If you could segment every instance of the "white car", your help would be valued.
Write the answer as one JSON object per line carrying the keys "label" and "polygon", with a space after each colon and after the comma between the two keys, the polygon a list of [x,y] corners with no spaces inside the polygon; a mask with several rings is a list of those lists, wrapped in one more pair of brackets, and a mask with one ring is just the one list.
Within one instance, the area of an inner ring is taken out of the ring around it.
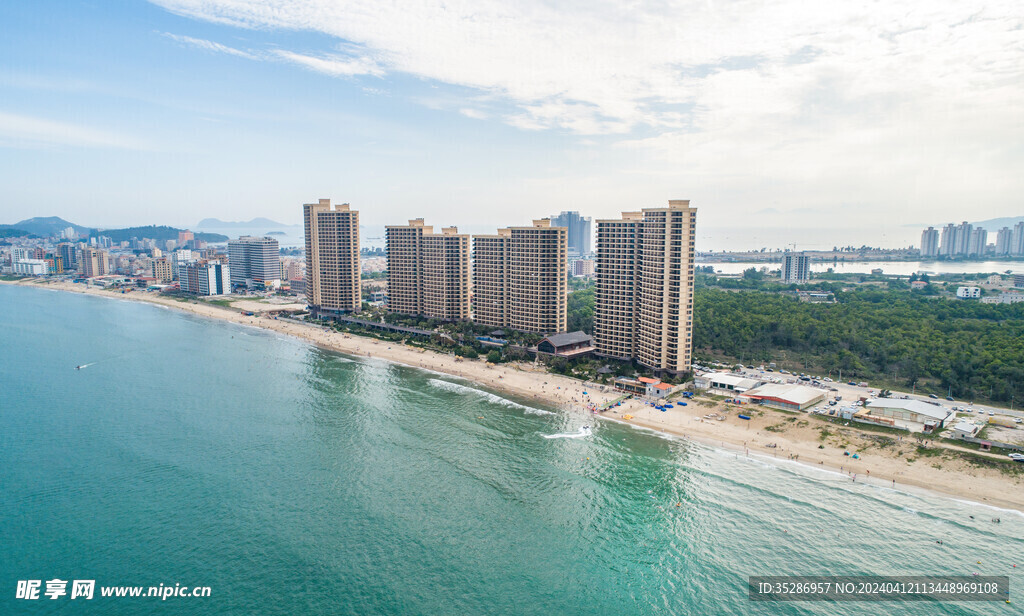
{"label": "white car", "polygon": [[1024,454],[1016,453],[1012,453],[1007,456],[1012,460],[1019,462],[1024,462]]}

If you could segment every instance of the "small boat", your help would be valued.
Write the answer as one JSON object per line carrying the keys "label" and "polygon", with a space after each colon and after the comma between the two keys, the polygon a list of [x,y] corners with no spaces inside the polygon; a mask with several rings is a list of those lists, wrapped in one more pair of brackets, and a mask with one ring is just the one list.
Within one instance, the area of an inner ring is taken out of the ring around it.
{"label": "small boat", "polygon": [[741,414],[737,416],[739,417],[737,418],[745,420],[750,420],[751,418],[752,417],[745,415]]}

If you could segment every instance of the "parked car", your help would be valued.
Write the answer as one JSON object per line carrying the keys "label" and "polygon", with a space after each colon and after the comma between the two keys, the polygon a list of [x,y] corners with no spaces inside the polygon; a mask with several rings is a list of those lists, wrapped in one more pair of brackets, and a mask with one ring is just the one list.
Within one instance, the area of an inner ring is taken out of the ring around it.
{"label": "parked car", "polygon": [[938,396],[934,394],[929,394],[929,397],[933,399],[938,399]]}
{"label": "parked car", "polygon": [[1019,462],[1024,462],[1024,454],[1016,453],[1012,453],[1008,454],[1009,459]]}
{"label": "parked car", "polygon": [[954,398],[950,396],[947,396],[945,399],[948,401],[954,401]]}

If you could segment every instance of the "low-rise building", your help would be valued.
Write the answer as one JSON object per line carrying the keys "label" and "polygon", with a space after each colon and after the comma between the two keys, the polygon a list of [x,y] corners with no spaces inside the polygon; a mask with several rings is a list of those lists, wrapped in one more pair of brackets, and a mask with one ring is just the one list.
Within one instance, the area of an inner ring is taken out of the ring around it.
{"label": "low-rise building", "polygon": [[811,291],[813,292],[798,291],[797,294],[799,301],[811,303],[835,303],[834,295],[830,292],[821,292]]}
{"label": "low-rise building", "polygon": [[625,392],[654,399],[661,399],[665,398],[673,392],[674,386],[668,383],[664,383],[657,378],[645,377],[634,378],[624,377],[615,378],[614,385],[615,389]]}
{"label": "low-rise building", "polygon": [[976,299],[980,297],[981,292],[980,287],[972,286],[962,286],[957,288],[956,296],[961,299]]}
{"label": "low-rise building", "polygon": [[771,407],[785,410],[802,411],[823,401],[825,397],[825,392],[819,389],[800,385],[778,384],[770,383],[749,390],[742,394],[740,398],[756,403]]}
{"label": "low-rise building", "polygon": [[943,428],[947,419],[954,415],[951,411],[941,406],[928,403],[917,400],[907,399],[882,398],[877,400],[871,401],[865,406],[866,414],[876,417],[888,418],[894,421],[897,426],[912,430],[921,427],[926,431]]}
{"label": "low-rise building", "polygon": [[696,389],[703,389],[707,390],[711,393],[715,393],[723,395],[731,395],[740,394],[757,387],[763,384],[763,382],[755,379],[728,373],[720,372],[718,373],[707,373],[694,377],[694,384]]}
{"label": "low-rise building", "polygon": [[966,419],[961,419],[950,429],[951,437],[955,439],[962,439],[976,437],[982,427],[975,423]]}
{"label": "low-rise building", "polygon": [[1024,293],[1016,292],[1005,292],[999,295],[985,297],[980,300],[982,303],[993,304],[1010,304],[1024,302]]}
{"label": "low-rise building", "polygon": [[551,335],[541,340],[537,346],[537,352],[541,354],[552,355],[564,357],[575,357],[588,354],[595,350],[592,337],[581,331]]}

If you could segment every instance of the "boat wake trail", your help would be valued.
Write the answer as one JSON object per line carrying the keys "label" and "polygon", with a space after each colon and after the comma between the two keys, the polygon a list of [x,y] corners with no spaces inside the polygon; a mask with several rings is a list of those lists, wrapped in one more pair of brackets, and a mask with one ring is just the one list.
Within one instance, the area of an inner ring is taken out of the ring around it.
{"label": "boat wake trail", "polygon": [[433,386],[447,391],[465,394],[474,394],[482,397],[493,403],[513,408],[520,409],[527,413],[542,415],[551,415],[555,413],[541,409],[533,408],[501,397],[495,394],[470,387],[437,379],[429,379],[429,383]]}
{"label": "boat wake trail", "polygon": [[564,438],[583,438],[591,435],[593,430],[588,426],[583,426],[578,433],[564,433],[549,435],[543,435],[543,437],[547,439]]}

